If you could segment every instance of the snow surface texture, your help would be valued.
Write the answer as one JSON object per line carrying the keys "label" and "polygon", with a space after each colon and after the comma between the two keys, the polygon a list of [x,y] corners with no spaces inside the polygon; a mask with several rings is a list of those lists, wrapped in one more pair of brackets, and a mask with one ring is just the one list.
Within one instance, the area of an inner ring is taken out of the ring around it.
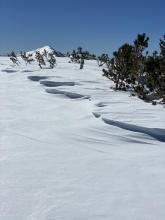
{"label": "snow surface texture", "polygon": [[[68,63],[68,58],[57,58],[58,66],[54,69],[44,69],[40,70],[36,63],[26,66],[21,60],[21,65],[16,67],[6,58],[0,57],[0,64],[0,147],[0,220],[165,220],[165,108],[160,105],[153,106],[135,97],[131,97],[125,92],[116,92],[110,89],[112,82],[102,76],[101,70],[94,61],[86,61],[83,70],[79,70],[79,65]],[[48,88],[50,84],[45,82],[54,82],[54,87]]]}

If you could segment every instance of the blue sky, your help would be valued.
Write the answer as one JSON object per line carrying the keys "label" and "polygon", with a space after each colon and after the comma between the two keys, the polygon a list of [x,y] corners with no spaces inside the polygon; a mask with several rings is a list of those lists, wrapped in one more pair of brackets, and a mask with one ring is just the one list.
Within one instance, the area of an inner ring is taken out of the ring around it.
{"label": "blue sky", "polygon": [[104,52],[111,54],[115,50],[122,44],[126,42],[132,43],[137,34],[145,32],[150,38],[150,50],[152,51],[158,48],[159,39],[165,32],[165,0],[159,0],[155,1],[151,0],[113,0],[115,1],[109,0],[0,0],[0,54],[12,51],[13,50],[17,51],[24,50],[26,51],[46,45],[50,45],[55,48],[63,52],[69,51],[80,46],[93,52],[98,54]]}

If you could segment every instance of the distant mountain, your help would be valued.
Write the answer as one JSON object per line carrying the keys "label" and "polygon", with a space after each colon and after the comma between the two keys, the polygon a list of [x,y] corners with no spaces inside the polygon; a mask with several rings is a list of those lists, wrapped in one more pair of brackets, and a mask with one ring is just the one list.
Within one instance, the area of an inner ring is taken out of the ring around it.
{"label": "distant mountain", "polygon": [[44,46],[44,47],[36,49],[37,50],[30,51],[26,53],[31,54],[35,54],[37,51],[41,53],[42,54],[43,54],[45,50],[49,53],[54,53],[56,57],[64,57],[66,56],[62,53],[49,46]]}

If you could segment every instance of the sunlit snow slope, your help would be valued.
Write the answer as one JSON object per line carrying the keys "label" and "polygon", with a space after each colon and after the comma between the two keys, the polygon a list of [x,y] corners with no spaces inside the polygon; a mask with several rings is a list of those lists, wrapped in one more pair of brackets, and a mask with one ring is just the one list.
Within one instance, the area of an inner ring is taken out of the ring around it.
{"label": "sunlit snow slope", "polygon": [[57,58],[58,66],[54,69],[44,69],[40,70],[37,64],[25,65],[22,61],[20,66],[16,67],[6,58],[0,57],[0,98],[1,102],[0,109],[0,220],[165,220],[165,108],[161,105],[153,106],[135,97],[130,97],[129,93],[121,92],[116,92],[110,89],[112,82],[102,76],[101,69],[97,66],[96,61],[86,61],[84,69],[79,71],[79,65],[68,63],[68,58]]}

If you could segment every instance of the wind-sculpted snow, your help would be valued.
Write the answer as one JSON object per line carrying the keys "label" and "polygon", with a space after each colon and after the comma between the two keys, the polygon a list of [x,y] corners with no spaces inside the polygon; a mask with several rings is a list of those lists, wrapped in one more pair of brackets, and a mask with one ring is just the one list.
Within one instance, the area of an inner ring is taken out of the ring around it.
{"label": "wind-sculpted snow", "polygon": [[33,72],[33,70],[22,70],[22,73],[28,73]]}
{"label": "wind-sculpted snow", "polygon": [[18,71],[15,70],[9,69],[5,69],[0,71],[8,73],[14,73]]}
{"label": "wind-sculpted snow", "polygon": [[96,118],[100,118],[101,116],[99,113],[93,112],[94,117]]}
{"label": "wind-sculpted snow", "polygon": [[61,94],[71,99],[88,99],[91,97],[88,96],[76,93],[64,91],[55,89],[46,89],[47,94],[48,93],[55,94]]}
{"label": "wind-sculpted snow", "polygon": [[97,103],[96,106],[99,107],[105,107],[110,103],[103,102],[99,102],[101,103]]}
{"label": "wind-sculpted snow", "polygon": [[52,87],[67,86],[74,86],[77,84],[74,82],[62,82],[48,81],[41,81],[40,84],[41,84],[48,87]]}
{"label": "wind-sculpted snow", "polygon": [[[107,124],[121,128],[127,130],[135,132],[137,132],[141,133],[146,134],[154,138],[159,141],[164,142],[165,142],[165,129],[155,128],[149,128],[135,125],[121,122],[108,119],[104,118],[101,119]],[[97,116],[96,113],[95,115]]]}
{"label": "wind-sculpted snow", "polygon": [[[113,83],[102,76],[102,71],[95,61],[85,61],[83,70],[79,70],[79,64],[68,63],[69,58],[57,58],[57,66],[53,69],[39,69],[37,62],[27,65],[19,58],[20,66],[13,65],[8,57],[0,57],[0,98],[1,102],[0,109],[0,220],[135,220],[165,220],[165,214],[165,114],[164,107],[160,105],[154,106],[135,97],[130,97],[130,93],[112,91],[111,87]],[[45,81],[56,83],[55,88],[49,88],[39,83]],[[12,70],[13,74],[7,74],[6,70]],[[63,83],[71,82],[72,86]]]}
{"label": "wind-sculpted snow", "polygon": [[32,81],[38,81],[43,80],[49,78],[46,76],[28,76],[28,80],[29,79]]}

